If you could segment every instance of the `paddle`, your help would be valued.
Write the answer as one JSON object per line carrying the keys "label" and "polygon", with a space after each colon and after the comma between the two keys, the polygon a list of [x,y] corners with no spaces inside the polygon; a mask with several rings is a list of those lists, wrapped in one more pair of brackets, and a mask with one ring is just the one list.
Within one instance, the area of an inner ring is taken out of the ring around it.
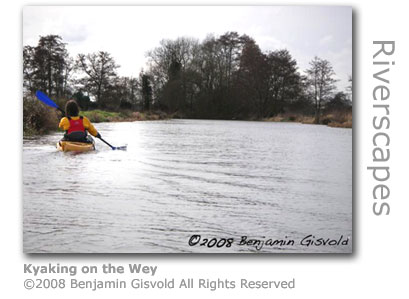
{"label": "paddle", "polygon": [[[50,99],[47,95],[40,91],[36,91],[35,95],[40,101],[49,106],[57,109],[63,113],[64,116],[65,114],[65,113],[55,102]],[[114,147],[106,141],[100,136],[95,136],[98,138],[106,144],[111,147],[112,150],[126,150],[127,148],[127,146]]]}
{"label": "paddle", "polygon": [[127,150],[127,146],[126,145],[124,146],[115,147],[110,144],[101,137],[100,136],[98,137],[97,135],[97,139],[98,138],[106,144],[111,147],[112,150]]}
{"label": "paddle", "polygon": [[40,91],[36,91],[36,93],[35,94],[38,99],[44,103],[49,106],[57,109],[62,112],[63,115],[65,115],[65,111],[61,109],[58,105],[51,100],[47,95]]}

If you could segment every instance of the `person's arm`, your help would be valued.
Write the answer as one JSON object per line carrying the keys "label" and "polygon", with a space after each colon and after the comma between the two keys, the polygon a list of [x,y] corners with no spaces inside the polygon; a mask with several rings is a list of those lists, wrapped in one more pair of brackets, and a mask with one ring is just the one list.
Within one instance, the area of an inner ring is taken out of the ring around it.
{"label": "person's arm", "polygon": [[65,131],[67,131],[69,129],[70,125],[70,123],[67,117],[63,117],[60,121],[59,126],[59,128]]}
{"label": "person's arm", "polygon": [[98,132],[92,124],[87,117],[83,117],[83,121],[84,127],[92,136],[96,137],[100,136]]}

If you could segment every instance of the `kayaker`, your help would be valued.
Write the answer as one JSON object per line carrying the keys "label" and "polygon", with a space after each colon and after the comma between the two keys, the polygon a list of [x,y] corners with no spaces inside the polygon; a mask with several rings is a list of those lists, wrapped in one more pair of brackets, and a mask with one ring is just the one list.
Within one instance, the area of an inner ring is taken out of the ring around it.
{"label": "kayaker", "polygon": [[93,143],[92,138],[86,133],[88,132],[95,137],[100,138],[101,136],[86,116],[79,116],[79,107],[75,100],[70,100],[66,103],[65,110],[66,116],[62,118],[59,124],[59,128],[65,131],[63,140],[80,142]]}

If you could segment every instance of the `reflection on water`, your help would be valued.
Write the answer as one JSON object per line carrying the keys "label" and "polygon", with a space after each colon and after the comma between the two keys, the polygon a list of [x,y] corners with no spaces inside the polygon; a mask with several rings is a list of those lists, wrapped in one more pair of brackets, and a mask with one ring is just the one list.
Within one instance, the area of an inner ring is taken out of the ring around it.
{"label": "reflection on water", "polygon": [[[24,140],[23,159],[24,226],[24,252],[31,252],[249,252],[351,252],[352,240],[346,245],[301,246],[298,241],[311,234],[316,238],[335,239],[352,237],[352,130],[300,124],[257,122],[191,120],[171,120],[127,123],[109,123],[95,124],[105,139],[115,146],[128,144],[128,151],[114,151],[98,140],[97,151],[75,155],[56,151],[55,146],[60,134],[53,134],[36,139]],[[237,246],[242,236],[259,240],[294,239],[296,244],[289,246],[265,246],[259,251],[253,246]],[[232,247],[189,246],[188,242],[191,235],[200,235],[204,238],[234,238]]]}

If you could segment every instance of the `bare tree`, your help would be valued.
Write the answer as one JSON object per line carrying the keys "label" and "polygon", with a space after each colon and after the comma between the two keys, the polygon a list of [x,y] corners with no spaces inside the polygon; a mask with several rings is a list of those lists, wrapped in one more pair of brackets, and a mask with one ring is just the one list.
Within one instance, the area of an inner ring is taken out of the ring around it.
{"label": "bare tree", "polygon": [[109,100],[107,96],[110,88],[114,83],[117,76],[116,69],[119,67],[109,53],[100,50],[99,52],[86,55],[80,53],[77,58],[76,65],[77,68],[86,74],[80,81],[89,92],[95,96],[98,104],[105,107]]}
{"label": "bare tree", "polygon": [[188,76],[184,76],[185,73],[192,73],[192,67],[197,59],[199,51],[199,42],[195,39],[184,37],[173,40],[161,40],[160,46],[147,53],[150,65],[149,74],[153,84],[153,95],[155,93],[156,101],[172,110],[184,109],[191,95],[191,81]]}
{"label": "bare tree", "polygon": [[26,46],[23,49],[23,70],[24,86],[27,91],[42,90],[50,95],[56,96],[58,97],[64,95],[64,80],[69,62],[69,56],[61,37],[57,35],[49,35],[45,36],[41,36],[36,47]]}
{"label": "bare tree", "polygon": [[34,58],[35,48],[31,46],[24,46],[23,51],[23,86],[27,92],[32,92],[35,90],[34,83],[34,79],[36,68]]}
{"label": "bare tree", "polygon": [[315,109],[315,122],[317,125],[320,121],[320,116],[323,102],[329,99],[335,89],[335,82],[338,81],[333,78],[335,73],[330,62],[321,58],[315,57],[310,63],[310,68],[306,70],[308,87],[310,88],[311,94],[313,98]]}
{"label": "bare tree", "polygon": [[66,59],[62,69],[62,96],[66,96],[70,93],[72,92],[72,87],[73,83],[72,78],[73,71],[75,66],[74,61],[72,57],[70,57]]}
{"label": "bare tree", "polygon": [[267,57],[261,50],[254,40],[248,37],[244,44],[240,59],[240,67],[238,73],[238,82],[237,86],[240,95],[239,110],[244,110],[241,113],[253,114],[254,113],[259,117],[263,117],[268,107],[270,70],[267,61]]}
{"label": "bare tree", "polygon": [[143,100],[144,111],[145,110],[149,111],[151,107],[152,101],[152,92],[151,81],[150,77],[142,72],[140,74],[141,87],[141,91]]}
{"label": "bare tree", "polygon": [[348,77],[348,81],[349,85],[346,88],[346,93],[349,100],[352,101],[353,91],[353,82],[352,75],[349,75]]}

